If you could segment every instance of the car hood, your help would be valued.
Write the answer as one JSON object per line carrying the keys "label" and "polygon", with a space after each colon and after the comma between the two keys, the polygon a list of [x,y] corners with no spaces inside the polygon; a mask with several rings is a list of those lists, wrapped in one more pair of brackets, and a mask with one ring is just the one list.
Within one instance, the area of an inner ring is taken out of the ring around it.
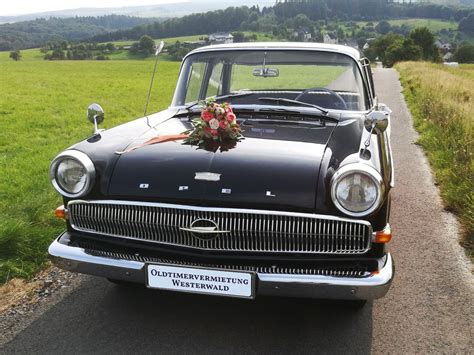
{"label": "car hood", "polygon": [[[220,149],[199,149],[195,146],[186,144],[181,141],[174,141],[145,146],[130,152],[120,155],[113,170],[107,192],[108,197],[191,204],[199,204],[263,208],[263,207],[299,209],[315,209],[318,187],[318,177],[323,156],[336,124],[299,123],[247,121],[242,125],[245,138],[233,147],[224,147]],[[128,147],[134,147],[154,136],[180,133],[190,128],[190,124],[185,120],[173,118],[148,131],[134,139]],[[204,177],[200,173],[212,173]]]}

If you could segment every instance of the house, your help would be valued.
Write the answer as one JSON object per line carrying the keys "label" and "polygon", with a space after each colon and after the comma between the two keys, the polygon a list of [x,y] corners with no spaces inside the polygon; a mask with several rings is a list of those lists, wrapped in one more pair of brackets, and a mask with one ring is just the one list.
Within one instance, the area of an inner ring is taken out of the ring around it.
{"label": "house", "polygon": [[448,51],[447,53],[442,56],[444,57],[442,57],[444,62],[450,62],[453,57],[453,53],[452,53]]}
{"label": "house", "polygon": [[332,44],[338,44],[338,39],[336,34],[332,32],[328,32],[328,33],[323,34],[323,43]]}
{"label": "house", "polygon": [[220,33],[215,33],[208,35],[210,44],[224,44],[233,43],[234,39],[233,35],[229,33],[219,32]]}
{"label": "house", "polygon": [[304,42],[308,42],[311,41],[312,37],[311,33],[307,27],[301,27],[294,31],[293,36],[296,40]]}
{"label": "house", "polygon": [[443,55],[446,54],[452,50],[452,46],[450,43],[444,42],[440,40],[436,40],[435,43],[435,45]]}

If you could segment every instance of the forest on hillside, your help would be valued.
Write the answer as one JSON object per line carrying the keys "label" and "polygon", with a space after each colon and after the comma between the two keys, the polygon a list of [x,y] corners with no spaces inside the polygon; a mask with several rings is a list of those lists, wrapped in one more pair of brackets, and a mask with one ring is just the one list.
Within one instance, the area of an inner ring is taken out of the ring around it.
{"label": "forest on hillside", "polygon": [[208,33],[219,31],[256,30],[263,24],[264,27],[280,27],[288,18],[293,18],[299,14],[305,14],[310,20],[335,21],[376,21],[403,18],[425,18],[461,21],[474,12],[474,8],[454,7],[421,3],[412,4],[394,3],[383,0],[314,0],[306,1],[277,3],[274,7],[230,7],[224,10],[220,10],[204,13],[200,13],[139,26],[126,30],[103,34],[93,37],[92,40],[102,42],[126,39],[136,40],[145,34],[155,38],[161,38]]}
{"label": "forest on hillside", "polygon": [[[302,26],[323,28],[338,22],[377,21],[414,18],[437,19],[459,23],[459,31],[466,34],[459,41],[474,37],[474,8],[454,6],[447,6],[421,2],[395,2],[387,0],[325,0],[291,1],[287,0],[271,6],[234,7],[162,20],[114,15],[96,17],[54,18],[0,25],[0,50],[7,50],[40,47],[47,43],[64,41],[73,42],[107,42],[123,40],[137,40],[145,34],[155,38],[162,38],[206,34],[222,31],[240,31],[269,32],[280,38],[287,38],[290,30],[297,30]],[[310,20],[295,24],[295,18],[302,13]],[[450,40],[456,35],[448,32],[445,37]],[[370,37],[360,35],[358,39],[362,40]]]}
{"label": "forest on hillside", "polygon": [[108,32],[131,28],[140,25],[152,23],[158,21],[154,19],[116,15],[105,15],[107,16],[92,17],[54,18],[44,19],[40,19],[0,25],[0,50],[6,50],[39,47],[48,42],[63,41],[78,41],[101,34],[110,33]]}

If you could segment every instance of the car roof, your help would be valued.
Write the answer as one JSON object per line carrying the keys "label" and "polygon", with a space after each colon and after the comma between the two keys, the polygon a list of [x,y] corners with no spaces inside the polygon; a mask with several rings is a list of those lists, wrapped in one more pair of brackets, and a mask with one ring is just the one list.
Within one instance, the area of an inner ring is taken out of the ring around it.
{"label": "car roof", "polygon": [[320,51],[340,53],[351,57],[357,61],[361,59],[360,51],[350,46],[341,45],[310,42],[246,42],[244,43],[220,44],[207,46],[198,48],[190,52],[188,55],[203,52],[233,50],[253,50],[251,49],[260,50],[301,50]]}

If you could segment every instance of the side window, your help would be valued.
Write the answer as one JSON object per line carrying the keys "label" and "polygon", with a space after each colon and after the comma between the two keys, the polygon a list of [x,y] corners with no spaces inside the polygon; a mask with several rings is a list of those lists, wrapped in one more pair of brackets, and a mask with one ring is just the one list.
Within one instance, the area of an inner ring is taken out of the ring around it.
{"label": "side window", "polygon": [[187,103],[199,100],[199,96],[201,88],[202,80],[204,76],[204,72],[206,67],[206,62],[195,62],[192,63],[187,84],[187,92],[185,100],[186,104]]}
{"label": "side window", "polygon": [[217,64],[213,66],[212,72],[209,79],[209,83],[206,94],[206,97],[216,96],[220,95],[221,90],[222,80],[223,64],[221,63],[217,63]]}

